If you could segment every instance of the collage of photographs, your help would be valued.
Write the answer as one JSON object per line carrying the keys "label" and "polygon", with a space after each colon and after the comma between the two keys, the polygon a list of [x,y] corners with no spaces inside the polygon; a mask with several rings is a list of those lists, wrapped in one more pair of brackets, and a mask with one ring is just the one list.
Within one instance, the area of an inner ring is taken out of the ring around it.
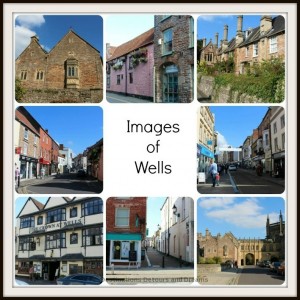
{"label": "collage of photographs", "polygon": [[[286,287],[285,265],[287,249],[286,223],[286,98],[286,16],[278,14],[205,14],[201,15],[173,14],[108,14],[16,14],[14,20],[14,119],[13,124],[15,201],[14,206],[14,274],[15,286],[97,285],[101,287],[167,286],[171,285],[204,288],[208,286],[263,286]],[[191,192],[173,198],[171,186],[169,195],[153,197],[125,195],[102,197],[105,186],[105,157],[106,151],[103,131],[106,105],[119,107],[130,103],[137,112],[140,105],[193,105],[195,109],[195,188],[198,198],[187,197]],[[120,34],[120,26],[127,30],[128,34]]]}

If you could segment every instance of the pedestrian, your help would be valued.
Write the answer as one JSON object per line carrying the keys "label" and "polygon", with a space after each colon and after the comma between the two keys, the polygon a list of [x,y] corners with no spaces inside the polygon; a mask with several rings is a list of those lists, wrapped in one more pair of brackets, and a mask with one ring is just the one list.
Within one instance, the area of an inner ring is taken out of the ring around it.
{"label": "pedestrian", "polygon": [[[16,167],[15,171],[15,184],[16,188],[19,187],[20,183],[20,172],[18,167]],[[16,166],[16,164],[14,165]]]}
{"label": "pedestrian", "polygon": [[209,173],[211,174],[212,180],[212,187],[215,187],[216,183],[216,174],[218,173],[217,170],[217,165],[212,158],[210,162]]}
{"label": "pedestrian", "polygon": [[236,260],[235,263],[235,268],[238,269],[238,264]]}
{"label": "pedestrian", "polygon": [[218,172],[216,175],[216,185],[219,186],[220,180],[220,175]]}
{"label": "pedestrian", "polygon": [[228,164],[226,164],[225,167],[225,172],[227,175],[228,171]]}
{"label": "pedestrian", "polygon": [[31,282],[32,281],[34,281],[34,268],[32,264],[29,270],[29,274]]}
{"label": "pedestrian", "polygon": [[45,174],[45,170],[43,166],[41,169],[41,179],[44,179]]}

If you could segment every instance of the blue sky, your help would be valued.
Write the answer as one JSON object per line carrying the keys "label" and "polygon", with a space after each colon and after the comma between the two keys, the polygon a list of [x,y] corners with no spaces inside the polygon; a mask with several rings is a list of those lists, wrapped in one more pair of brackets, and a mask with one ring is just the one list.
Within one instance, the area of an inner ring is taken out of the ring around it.
{"label": "blue sky", "polygon": [[75,155],[82,153],[86,148],[93,145],[103,137],[103,113],[102,108],[90,106],[24,106],[37,121],[41,125],[43,129],[48,129],[48,133],[56,142],[72,149]]}
{"label": "blue sky", "polygon": [[113,46],[118,46],[134,38],[150,29],[154,27],[154,14],[116,14],[114,15],[109,15],[105,21],[105,28],[106,42]]}
{"label": "blue sky", "polygon": [[218,146],[229,145],[233,147],[238,147],[242,145],[245,140],[247,136],[252,135],[254,129],[258,127],[266,113],[269,107],[261,106],[210,106],[210,109],[213,114],[215,114],[215,130],[219,132],[218,139]]}
{"label": "blue sky", "polygon": [[[198,17],[197,24],[197,39],[207,38],[206,39],[207,44],[211,38],[213,43],[215,42],[215,33],[219,33],[218,41],[220,46],[220,40],[224,38],[223,34],[224,32],[224,25],[228,25],[228,41],[235,37],[237,28],[237,16],[240,14],[232,15],[202,15]],[[244,31],[250,28],[254,28],[260,26],[260,19],[262,15],[243,15],[243,23],[242,30]]]}
{"label": "blue sky", "polygon": [[283,215],[283,219],[285,222],[285,204],[284,199],[277,197],[208,197],[198,199],[197,204],[197,233],[205,234],[205,230],[208,228],[212,235],[217,235],[219,232],[222,236],[227,232],[232,232],[236,238],[265,238],[266,234],[265,227],[268,214],[271,222],[269,223],[279,222],[280,209]]}
{"label": "blue sky", "polygon": [[91,15],[42,15],[38,14],[26,15],[17,15],[15,22],[15,57],[17,58],[22,51],[30,44],[30,37],[37,35],[39,38],[40,45],[47,51],[51,50],[63,37],[69,30],[71,28],[82,38],[89,43],[99,51],[101,56],[103,57],[103,21],[101,16]]}
{"label": "blue sky", "polygon": [[166,199],[166,197],[148,197],[147,200],[147,227],[149,230],[148,236],[150,237],[154,235],[154,234],[158,228],[157,224],[161,224],[161,219],[160,210],[164,203]]}

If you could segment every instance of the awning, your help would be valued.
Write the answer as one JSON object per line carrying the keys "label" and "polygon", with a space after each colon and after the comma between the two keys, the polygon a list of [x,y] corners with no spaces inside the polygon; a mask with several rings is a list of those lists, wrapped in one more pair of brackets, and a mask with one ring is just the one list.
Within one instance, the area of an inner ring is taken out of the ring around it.
{"label": "awning", "polygon": [[128,240],[135,241],[141,241],[142,239],[142,237],[140,233],[107,233],[106,236],[106,240],[117,240],[130,241]]}
{"label": "awning", "polygon": [[198,156],[202,155],[206,156],[210,158],[214,158],[214,153],[204,146],[199,144],[197,144],[197,156],[200,157]]}
{"label": "awning", "polygon": [[49,165],[51,163],[43,158],[40,158],[39,161],[39,163],[46,165]]}

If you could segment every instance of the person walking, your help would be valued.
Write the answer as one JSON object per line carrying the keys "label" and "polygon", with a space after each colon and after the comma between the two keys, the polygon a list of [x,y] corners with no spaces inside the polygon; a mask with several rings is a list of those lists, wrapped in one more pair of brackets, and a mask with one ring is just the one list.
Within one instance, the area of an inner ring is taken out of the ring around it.
{"label": "person walking", "polygon": [[209,169],[209,173],[211,174],[212,180],[212,187],[215,187],[216,183],[216,174],[218,173],[217,170],[217,164],[213,161],[215,160],[211,159],[211,163]]}
{"label": "person walking", "polygon": [[18,188],[20,184],[20,173],[19,169],[15,163],[16,170],[15,168],[15,187]]}
{"label": "person walking", "polygon": [[32,281],[34,281],[34,267],[32,264],[29,270],[29,274],[31,282]]}
{"label": "person walking", "polygon": [[44,179],[45,175],[45,170],[43,166],[41,169],[41,179]]}

